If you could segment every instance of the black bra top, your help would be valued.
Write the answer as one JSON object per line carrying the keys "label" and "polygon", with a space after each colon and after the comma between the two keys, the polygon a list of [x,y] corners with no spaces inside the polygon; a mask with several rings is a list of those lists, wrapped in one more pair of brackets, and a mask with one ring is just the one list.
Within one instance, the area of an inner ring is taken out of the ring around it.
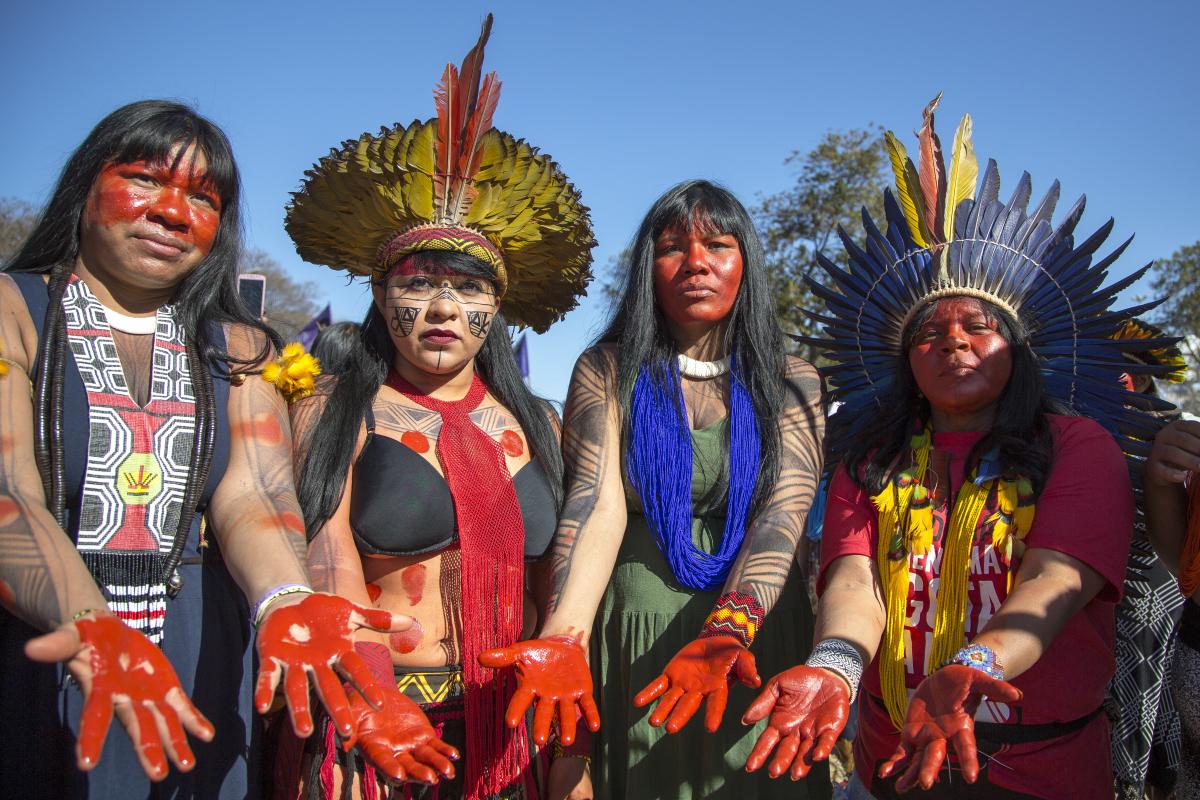
{"label": "black bra top", "polygon": [[[349,518],[351,529],[359,552],[370,555],[411,556],[435,552],[451,545],[457,540],[455,511],[449,487],[442,475],[420,455],[399,441],[374,433],[374,418],[369,407],[366,413],[367,439],[356,463]],[[524,555],[527,560],[541,557],[549,546],[557,525],[553,496],[548,478],[535,458],[519,470],[513,479],[524,526]]]}

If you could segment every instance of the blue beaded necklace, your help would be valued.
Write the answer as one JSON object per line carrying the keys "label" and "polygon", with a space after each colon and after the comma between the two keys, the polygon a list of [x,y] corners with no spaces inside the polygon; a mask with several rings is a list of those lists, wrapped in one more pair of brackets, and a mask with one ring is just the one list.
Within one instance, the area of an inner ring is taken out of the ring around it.
{"label": "blue beaded necklace", "polygon": [[760,458],[760,433],[751,398],[745,386],[734,353],[730,366],[730,422],[729,483],[725,529],[717,552],[713,555],[697,548],[692,542],[692,442],[682,395],[680,374],[675,358],[668,359],[663,370],[654,370],[666,380],[657,380],[647,364],[641,367],[632,395],[630,440],[626,460],[627,475],[639,497],[658,545],[679,584],[698,590],[720,589],[743,543],[749,509],[757,480]]}

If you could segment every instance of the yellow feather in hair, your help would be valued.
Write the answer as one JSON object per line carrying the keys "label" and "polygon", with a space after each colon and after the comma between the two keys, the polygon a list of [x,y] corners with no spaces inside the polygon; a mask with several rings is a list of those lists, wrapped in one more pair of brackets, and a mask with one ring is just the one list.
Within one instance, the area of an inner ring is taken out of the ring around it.
{"label": "yellow feather in hair", "polygon": [[895,184],[900,205],[915,243],[921,247],[929,247],[925,233],[924,206],[917,170],[903,145],[891,131],[886,131],[884,135],[886,147],[895,177]]}
{"label": "yellow feather in hair", "polygon": [[1028,479],[1022,478],[1017,481],[1017,491],[1018,499],[1015,514],[1015,521],[1018,538],[1023,539],[1032,527],[1036,508],[1032,485]]}
{"label": "yellow feather in hair", "polygon": [[943,236],[948,241],[954,237],[954,219],[957,206],[964,200],[974,198],[978,176],[978,163],[972,146],[972,121],[969,114],[964,114],[954,137],[946,186]]}

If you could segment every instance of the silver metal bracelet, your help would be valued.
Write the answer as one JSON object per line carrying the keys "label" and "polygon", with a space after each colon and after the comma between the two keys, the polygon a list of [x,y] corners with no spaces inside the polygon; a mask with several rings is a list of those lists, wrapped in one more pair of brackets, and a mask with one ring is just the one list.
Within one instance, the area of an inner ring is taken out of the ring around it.
{"label": "silver metal bracelet", "polygon": [[836,638],[826,638],[815,645],[809,657],[805,662],[807,666],[827,669],[836,673],[845,679],[850,688],[850,702],[853,703],[857,695],[859,686],[865,666],[858,649],[847,641]]}

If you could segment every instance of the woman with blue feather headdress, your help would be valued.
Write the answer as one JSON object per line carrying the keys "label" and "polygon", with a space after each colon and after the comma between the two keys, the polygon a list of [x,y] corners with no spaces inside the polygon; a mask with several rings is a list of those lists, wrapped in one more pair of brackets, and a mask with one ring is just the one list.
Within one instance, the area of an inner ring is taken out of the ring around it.
{"label": "woman with blue feather headdress", "polygon": [[[886,224],[882,229],[864,212],[865,241],[840,231],[850,262],[845,270],[820,257],[829,280],[811,285],[826,307],[813,315],[825,334],[814,341],[830,361],[821,371],[841,409],[830,421],[829,452],[838,462],[827,499],[815,647],[807,662],[773,677],[745,717],[770,720],[746,767],[796,775],[829,754],[856,695],[861,694],[854,757],[857,776],[875,796],[1086,798],[1113,796],[1108,721],[1102,711],[1105,689],[1114,671],[1114,608],[1121,595],[1133,516],[1132,484],[1160,422],[1151,412],[1170,404],[1122,388],[1123,350],[1146,346],[1110,337],[1122,321],[1155,305],[1112,311],[1116,297],[1146,270],[1104,287],[1109,267],[1124,248],[1093,262],[1113,222],[1077,245],[1073,232],[1083,212],[1082,198],[1056,227],[1051,220],[1060,190],[1056,182],[1031,210],[1031,177],[1022,174],[1007,202],[999,200],[999,171],[991,161],[980,175],[965,115],[945,156],[933,124],[940,95],[925,108],[917,165],[892,133],[884,135],[897,186],[885,196]],[[1167,369],[1148,365],[1137,369],[1156,375]]]}

